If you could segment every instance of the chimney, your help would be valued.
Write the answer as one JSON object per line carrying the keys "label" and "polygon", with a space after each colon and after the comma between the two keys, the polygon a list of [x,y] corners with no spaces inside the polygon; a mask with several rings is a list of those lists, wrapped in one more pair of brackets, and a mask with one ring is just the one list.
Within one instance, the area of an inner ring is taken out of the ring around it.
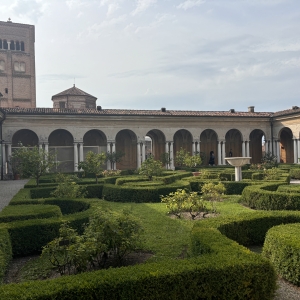
{"label": "chimney", "polygon": [[161,110],[161,112],[166,112],[166,108],[164,107],[162,107]]}
{"label": "chimney", "polygon": [[102,107],[101,106],[97,106],[97,110],[100,111],[102,110]]}
{"label": "chimney", "polygon": [[254,106],[249,106],[248,108],[248,112],[254,113]]}
{"label": "chimney", "polygon": [[299,107],[297,106],[292,106],[293,111],[294,110],[299,109]]}
{"label": "chimney", "polygon": [[230,109],[230,111],[229,109],[230,113],[235,113],[235,109]]}

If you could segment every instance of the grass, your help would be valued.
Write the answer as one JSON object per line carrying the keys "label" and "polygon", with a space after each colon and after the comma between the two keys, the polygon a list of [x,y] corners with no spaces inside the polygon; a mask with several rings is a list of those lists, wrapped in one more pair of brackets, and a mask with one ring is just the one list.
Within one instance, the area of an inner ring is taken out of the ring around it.
{"label": "grass", "polygon": [[[176,219],[168,217],[166,205],[162,203],[130,203],[108,202],[104,200],[97,200],[98,206],[102,208],[120,212],[124,209],[128,209],[135,217],[139,218],[142,224],[144,231],[142,238],[143,241],[141,250],[153,253],[153,256],[146,262],[158,262],[167,258],[174,259],[179,259],[182,255],[186,255],[186,249],[188,249],[190,241],[190,233],[195,222],[203,222],[181,219]],[[52,271],[52,266],[47,259],[36,258],[29,261],[25,265],[20,271],[20,280],[23,281],[47,278]],[[217,202],[217,210],[220,215],[226,215],[242,213],[251,210],[238,204],[240,196],[225,196],[224,202]]]}

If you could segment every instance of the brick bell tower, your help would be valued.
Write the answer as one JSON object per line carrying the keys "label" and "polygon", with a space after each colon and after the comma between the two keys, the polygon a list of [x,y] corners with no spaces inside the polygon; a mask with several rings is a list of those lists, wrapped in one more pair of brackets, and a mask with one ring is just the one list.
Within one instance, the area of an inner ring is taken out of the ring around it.
{"label": "brick bell tower", "polygon": [[13,23],[9,18],[7,22],[0,21],[0,102],[0,107],[11,107],[32,108],[36,108],[36,89],[35,66],[35,51],[34,47],[35,41],[35,29],[33,25]]}

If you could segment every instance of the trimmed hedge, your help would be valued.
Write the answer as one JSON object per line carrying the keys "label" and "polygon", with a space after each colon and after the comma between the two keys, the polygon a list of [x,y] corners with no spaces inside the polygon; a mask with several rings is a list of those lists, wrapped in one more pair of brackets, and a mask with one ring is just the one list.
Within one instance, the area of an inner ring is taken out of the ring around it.
{"label": "trimmed hedge", "polygon": [[12,258],[12,250],[10,238],[8,231],[5,229],[1,229],[0,232],[0,283],[2,283],[6,272],[6,270]]}
{"label": "trimmed hedge", "polygon": [[175,183],[164,186],[137,187],[127,186],[122,186],[107,184],[103,186],[103,198],[108,201],[121,202],[134,202],[138,203],[147,202],[160,202],[161,200],[160,195],[166,195],[170,193],[170,192],[174,192],[178,189],[186,189],[190,190],[190,186],[189,182],[183,181],[176,181]]}
{"label": "trimmed hedge", "polygon": [[210,254],[195,258],[180,260],[168,260],[158,263],[150,263],[120,268],[112,268],[78,275],[66,276],[49,281],[21,283],[17,285],[11,284],[0,287],[0,297],[12,300],[29,299],[35,300],[40,299],[58,299],[62,300],[81,299],[108,299],[112,300],[127,299],[137,300],[144,299],[150,300],[165,299],[183,299],[187,300],[202,299],[222,299],[230,300],[236,299],[271,300],[274,294],[276,278],[274,270],[267,261],[257,255],[245,250],[241,247],[234,249],[228,245],[228,247],[220,247],[220,251],[213,254],[213,259]]}
{"label": "trimmed hedge", "polygon": [[2,211],[0,213],[0,222],[5,222],[3,223],[11,222],[19,220],[40,219],[53,218],[59,218],[63,215],[59,207],[54,205],[9,205],[5,207],[4,207]]}
{"label": "trimmed hedge", "polygon": [[300,168],[292,168],[294,169],[290,169],[290,174],[291,178],[296,179],[300,179]]}
{"label": "trimmed hedge", "polygon": [[300,224],[290,224],[288,225],[283,225],[274,227],[269,230],[266,237],[263,249],[262,255],[270,260],[274,266],[276,271],[280,276],[296,285],[300,286],[300,243],[299,239],[300,233]]}
{"label": "trimmed hedge", "polygon": [[284,193],[276,191],[280,183],[268,183],[270,184],[248,186],[243,190],[242,197],[242,202],[251,208],[265,210],[300,210],[300,193]]}

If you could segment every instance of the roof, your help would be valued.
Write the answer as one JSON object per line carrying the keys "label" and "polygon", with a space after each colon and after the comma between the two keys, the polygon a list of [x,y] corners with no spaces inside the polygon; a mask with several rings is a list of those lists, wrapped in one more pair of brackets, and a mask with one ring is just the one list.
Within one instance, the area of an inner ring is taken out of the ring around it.
{"label": "roof", "polygon": [[53,100],[54,97],[65,96],[87,96],[92,97],[96,99],[98,99],[97,98],[83,91],[76,87],[75,88],[75,83],[72,88],[66,90],[59,93],[55,95],[53,95],[51,99]]}
{"label": "roof", "polygon": [[275,117],[289,115],[299,113],[300,113],[300,108],[298,106],[294,106],[290,109],[284,110],[276,112],[271,116],[274,116]]}
{"label": "roof", "polygon": [[170,110],[163,111],[161,110],[142,110],[120,109],[101,109],[97,110],[91,109],[69,109],[47,108],[1,108],[7,114],[15,114],[38,115],[82,115],[115,116],[159,116],[164,117],[168,116],[187,117],[253,117],[270,117],[274,113],[268,112],[246,112],[214,111],[192,111]]}

